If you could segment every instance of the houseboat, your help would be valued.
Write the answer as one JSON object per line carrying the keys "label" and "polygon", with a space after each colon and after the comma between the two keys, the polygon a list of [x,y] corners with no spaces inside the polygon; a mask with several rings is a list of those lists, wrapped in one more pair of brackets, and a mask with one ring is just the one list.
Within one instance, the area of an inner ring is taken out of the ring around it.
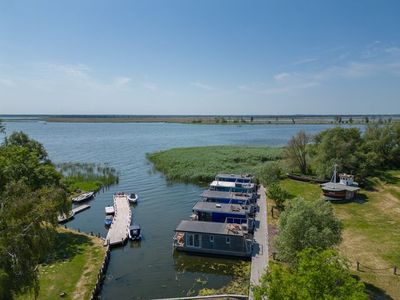
{"label": "houseboat", "polygon": [[347,174],[339,174],[339,182],[337,182],[337,169],[336,171],[337,166],[335,164],[333,175],[331,181],[320,185],[324,196],[326,200],[336,201],[345,200],[350,200],[354,199],[357,193],[360,189],[357,182],[354,181],[354,176]]}
{"label": "houseboat", "polygon": [[241,193],[225,192],[219,191],[205,190],[201,195],[202,200],[206,202],[226,203],[231,204],[247,205],[248,206],[256,202],[256,194],[252,193]]}
{"label": "houseboat", "polygon": [[240,224],[233,224],[212,222],[196,221],[182,220],[176,229],[173,239],[173,246],[175,250],[203,254],[224,255],[229,256],[246,257],[250,257],[252,253],[253,238]]}
{"label": "houseboat", "polygon": [[141,228],[139,224],[134,224],[129,227],[129,239],[135,241],[141,240],[142,237],[141,232]]}
{"label": "houseboat", "polygon": [[236,182],[220,181],[214,180],[210,185],[210,190],[215,191],[231,192],[236,193],[255,193],[256,191],[256,185],[253,183],[242,183]]}
{"label": "houseboat", "polygon": [[254,177],[252,175],[248,174],[239,174],[241,175],[235,174],[226,174],[220,173],[222,174],[217,174],[215,178],[216,181],[236,182],[241,183],[249,183],[253,182]]}
{"label": "houseboat", "polygon": [[251,232],[253,231],[254,225],[253,213],[249,206],[245,206],[236,204],[226,204],[207,202],[199,201],[194,205],[193,209],[193,213],[191,217],[192,220],[201,221],[215,222],[237,224],[243,224],[247,225],[247,229]]}

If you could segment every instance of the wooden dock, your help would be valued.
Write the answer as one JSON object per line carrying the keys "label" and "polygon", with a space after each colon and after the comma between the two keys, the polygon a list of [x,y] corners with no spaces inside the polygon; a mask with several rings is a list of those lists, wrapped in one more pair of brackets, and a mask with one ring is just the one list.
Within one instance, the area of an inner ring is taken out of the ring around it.
{"label": "wooden dock", "polygon": [[115,212],[113,220],[104,243],[104,245],[108,245],[112,246],[124,243],[128,237],[129,232],[129,228],[131,221],[131,211],[127,195],[114,195],[114,206]]}
{"label": "wooden dock", "polygon": [[85,205],[81,205],[74,208],[70,211],[68,215],[64,214],[65,215],[59,215],[58,218],[58,222],[60,223],[64,223],[70,220],[71,219],[77,214],[91,207],[89,206],[91,205],[86,204]]}

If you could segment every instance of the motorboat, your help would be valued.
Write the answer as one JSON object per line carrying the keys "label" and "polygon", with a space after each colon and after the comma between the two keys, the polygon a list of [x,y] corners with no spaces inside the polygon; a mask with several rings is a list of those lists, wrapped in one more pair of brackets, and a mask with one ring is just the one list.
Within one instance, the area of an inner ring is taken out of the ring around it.
{"label": "motorboat", "polygon": [[112,205],[110,206],[105,207],[105,213],[108,215],[113,215],[115,212],[114,206]]}
{"label": "motorboat", "polygon": [[61,214],[63,215],[58,215],[58,217],[57,218],[59,223],[63,223],[68,221],[74,217],[75,213],[73,210],[72,210],[67,213]]}
{"label": "motorboat", "polygon": [[141,232],[141,228],[139,224],[134,224],[130,226],[129,231],[129,239],[132,240],[141,240],[142,237]]}
{"label": "motorboat", "polygon": [[111,215],[107,215],[104,221],[106,227],[107,225],[107,227],[111,226],[113,220],[113,216]]}
{"label": "motorboat", "polygon": [[128,195],[128,198],[129,202],[133,203],[137,203],[139,197],[138,194],[134,193],[130,193],[132,194]]}
{"label": "motorboat", "polygon": [[90,199],[94,196],[95,192],[92,191],[92,192],[83,193],[79,195],[76,197],[72,198],[72,201],[77,203],[85,201]]}

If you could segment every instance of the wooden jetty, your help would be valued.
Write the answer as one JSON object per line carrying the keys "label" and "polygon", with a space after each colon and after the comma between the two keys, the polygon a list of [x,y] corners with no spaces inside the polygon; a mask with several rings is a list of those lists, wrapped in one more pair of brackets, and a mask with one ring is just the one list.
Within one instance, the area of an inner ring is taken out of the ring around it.
{"label": "wooden jetty", "polygon": [[63,223],[66,222],[74,217],[74,215],[79,213],[91,207],[89,206],[91,205],[85,204],[83,205],[81,205],[74,208],[67,214],[69,215],[63,214],[65,215],[59,215],[58,217],[58,221],[59,223]]}
{"label": "wooden jetty", "polygon": [[112,246],[124,243],[128,237],[129,232],[129,228],[131,221],[131,211],[127,195],[123,194],[114,194],[114,206],[115,212],[113,220],[104,243],[104,245],[108,245]]}

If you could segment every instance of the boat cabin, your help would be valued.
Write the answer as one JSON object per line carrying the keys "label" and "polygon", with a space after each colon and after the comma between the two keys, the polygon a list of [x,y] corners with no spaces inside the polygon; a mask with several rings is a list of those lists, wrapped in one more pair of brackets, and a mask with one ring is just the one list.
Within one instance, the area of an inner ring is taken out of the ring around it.
{"label": "boat cabin", "polygon": [[255,202],[256,198],[256,195],[252,193],[239,193],[227,192],[219,191],[205,190],[201,195],[202,200],[206,202],[226,203],[233,204],[246,205],[250,205]]}
{"label": "boat cabin", "polygon": [[217,191],[229,192],[238,193],[236,192],[243,193],[255,193],[256,191],[256,187],[254,183],[242,183],[234,182],[222,181],[218,181],[214,180],[210,185],[210,190]]}
{"label": "boat cabin", "polygon": [[347,174],[339,174],[339,180],[341,181],[337,182],[337,170],[336,172],[337,165],[334,166],[334,172],[331,181],[320,185],[324,196],[326,200],[336,201],[345,200],[350,200],[354,199],[357,193],[360,189],[357,184],[354,180],[354,176]]}
{"label": "boat cabin", "polygon": [[193,208],[193,213],[191,217],[192,220],[201,221],[217,222],[224,223],[239,224],[243,224],[247,225],[247,229],[252,232],[254,227],[253,212],[249,206],[245,206],[236,204],[226,204],[198,201]]}
{"label": "boat cabin", "polygon": [[173,245],[176,250],[203,254],[222,255],[244,257],[250,257],[252,253],[252,246],[253,242],[252,237],[240,224],[232,224],[211,222],[199,221],[194,221],[182,220],[176,229],[173,241]]}
{"label": "boat cabin", "polygon": [[252,175],[248,174],[225,174],[221,173],[216,175],[215,180],[218,181],[234,182],[243,183],[250,183],[252,182],[254,178]]}

